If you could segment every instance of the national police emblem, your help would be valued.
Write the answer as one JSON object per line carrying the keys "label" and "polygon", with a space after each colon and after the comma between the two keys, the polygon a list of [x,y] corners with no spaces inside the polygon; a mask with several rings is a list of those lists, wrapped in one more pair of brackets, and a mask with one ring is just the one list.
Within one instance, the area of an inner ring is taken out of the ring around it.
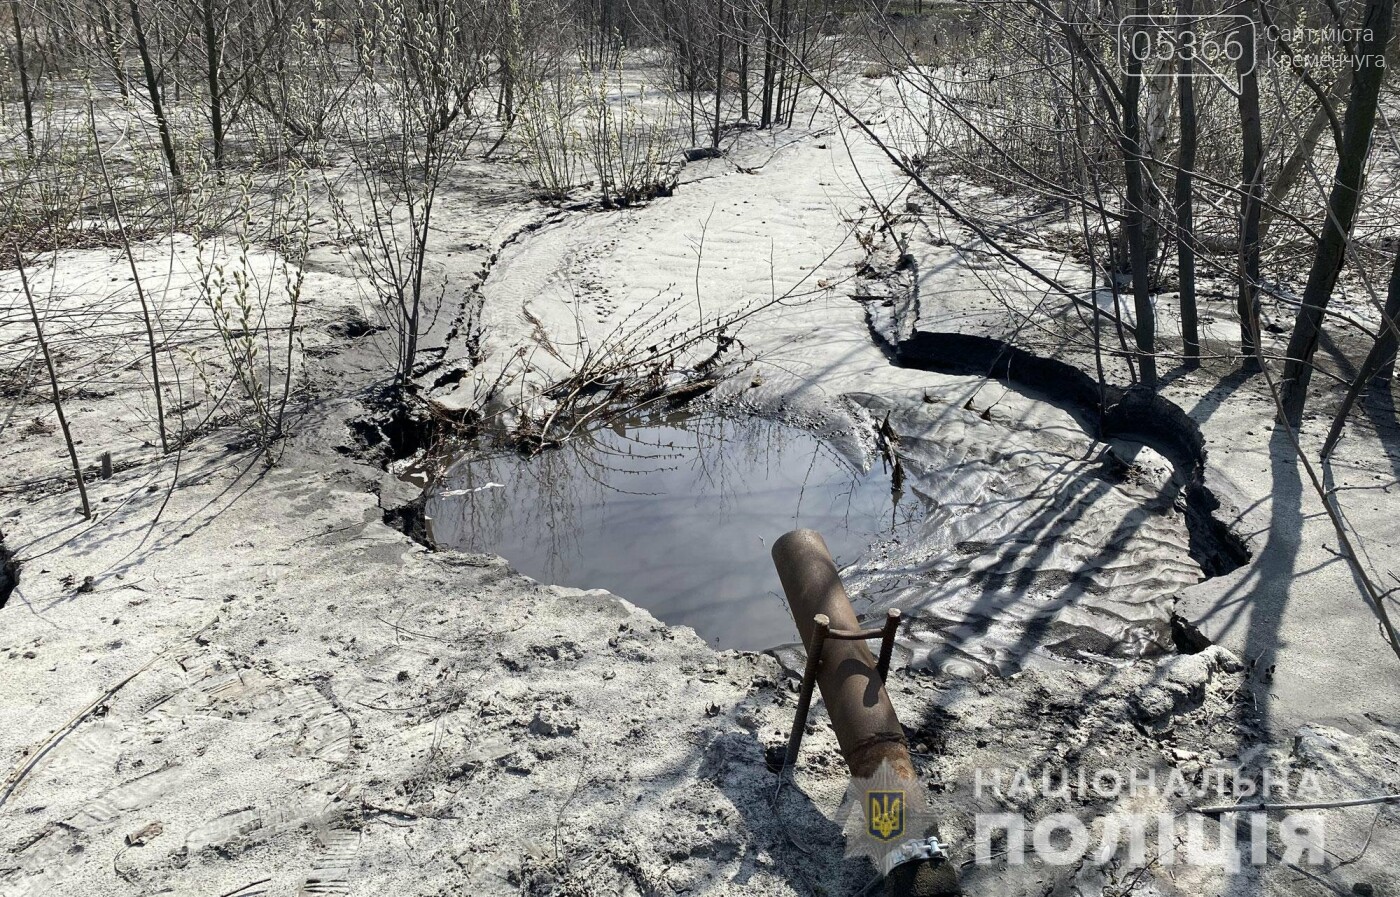
{"label": "national police emblem", "polygon": [[867,833],[881,842],[887,842],[902,836],[905,831],[905,818],[906,794],[904,790],[870,790],[865,793],[865,816]]}
{"label": "national police emblem", "polygon": [[868,856],[884,875],[902,861],[908,850],[901,850],[901,846],[922,841],[933,822],[927,807],[927,791],[918,779],[897,777],[887,762],[882,764],[873,777],[852,780],[838,815],[847,840],[846,856]]}

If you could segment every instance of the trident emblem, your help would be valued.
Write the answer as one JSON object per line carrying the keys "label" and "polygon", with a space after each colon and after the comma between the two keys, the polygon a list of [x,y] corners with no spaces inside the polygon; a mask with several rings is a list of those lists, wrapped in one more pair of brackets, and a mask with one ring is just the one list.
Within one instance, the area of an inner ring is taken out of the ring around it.
{"label": "trident emblem", "polygon": [[866,809],[867,833],[884,843],[903,836],[905,829],[905,796],[903,791],[867,791],[866,796]]}

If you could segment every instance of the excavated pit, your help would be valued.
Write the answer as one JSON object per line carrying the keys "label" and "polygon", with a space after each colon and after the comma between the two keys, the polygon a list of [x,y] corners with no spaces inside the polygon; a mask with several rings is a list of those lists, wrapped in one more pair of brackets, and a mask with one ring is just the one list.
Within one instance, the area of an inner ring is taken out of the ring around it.
{"label": "excavated pit", "polygon": [[[889,349],[894,364],[939,373],[990,377],[1072,417],[1080,445],[1097,446],[1095,457],[1079,459],[1074,489],[1089,481],[1110,512],[1133,518],[1130,532],[1099,528],[1091,520],[1102,508],[1057,495],[1062,520],[1031,534],[1023,556],[1007,564],[1005,543],[1019,540],[1017,533],[936,543],[966,517],[920,531],[922,517],[959,498],[961,467],[940,468],[937,457],[948,445],[983,443],[989,434],[969,413],[945,435],[927,429],[919,404],[896,397],[856,398],[887,430],[905,470],[862,474],[810,432],[767,422],[676,412],[665,418],[626,421],[529,457],[512,445],[487,446],[458,461],[417,500],[385,511],[385,520],[427,545],[501,554],[523,572],[548,583],[609,590],[652,611],[665,622],[692,626],[716,646],[755,649],[791,642],[792,623],[776,589],[764,542],[800,523],[830,534],[863,614],[898,605],[910,614],[902,636],[904,661],[968,675],[1005,675],[1023,667],[1029,652],[1134,656],[1200,650],[1200,633],[1172,612],[1176,593],[1192,583],[1236,569],[1250,558],[1241,540],[1213,515],[1220,504],[1204,483],[1205,447],[1198,427],[1173,403],[1139,389],[1104,388],[1068,363],[1038,357],[995,340],[959,334],[917,333]],[[399,410],[360,424],[360,441],[393,458],[408,458],[442,437],[431,425]],[[788,475],[783,442],[831,462],[767,491],[751,488],[755,470]],[[1050,458],[1069,450],[1050,437],[1022,431],[1019,451]],[[830,503],[839,493],[849,498],[845,516],[811,514],[813,495]],[[970,476],[999,476],[996,450]],[[746,475],[718,483],[712,475],[738,462]],[[970,607],[946,599],[954,592],[977,593],[983,601]],[[732,430],[703,436],[688,432],[697,424]],[[1143,472],[1154,465],[1171,470],[1147,484]],[[1028,486],[1012,474],[1001,483],[1013,492]],[[715,533],[737,530],[744,535],[713,545]],[[767,438],[739,434],[742,428],[770,428]],[[806,512],[795,510],[789,497],[807,498]],[[896,483],[913,493],[900,507]],[[679,508],[681,499],[715,506]]]}
{"label": "excavated pit", "polygon": [[556,447],[526,456],[509,444],[474,452],[449,467],[428,493],[425,509],[431,543],[467,551],[500,554],[520,571],[541,581],[580,588],[603,588],[646,608],[667,623],[690,626],[715,647],[757,650],[792,640],[794,629],[767,549],[775,537],[800,526],[821,530],[839,561],[852,562],[872,543],[909,527],[919,518],[918,501],[902,500],[892,471],[877,464],[867,472],[810,430],[772,420],[675,410],[663,415],[626,419],[593,430]]}

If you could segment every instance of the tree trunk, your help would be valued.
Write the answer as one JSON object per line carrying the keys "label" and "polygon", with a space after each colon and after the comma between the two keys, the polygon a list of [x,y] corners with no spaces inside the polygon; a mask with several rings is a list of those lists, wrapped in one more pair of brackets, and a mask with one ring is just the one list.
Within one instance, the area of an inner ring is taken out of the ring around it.
{"label": "tree trunk", "polygon": [[25,126],[26,148],[27,155],[32,159],[35,154],[35,145],[33,102],[33,94],[30,82],[23,33],[23,29],[20,17],[18,0],[11,0],[11,11],[16,44],[16,61],[18,69]]}
{"label": "tree trunk", "polygon": [[776,31],[778,37],[777,48],[776,82],[773,121],[774,125],[783,121],[789,84],[790,70],[786,40],[789,33],[788,25],[789,13],[789,0],[780,0],[779,15]]}
{"label": "tree trunk", "polygon": [[1395,368],[1397,357],[1397,346],[1400,342],[1397,332],[1400,327],[1400,256],[1398,256],[1396,266],[1392,276],[1388,298],[1384,311],[1385,318],[1381,324],[1385,329],[1380,338],[1389,338],[1388,351],[1379,352],[1379,361],[1372,379],[1372,386],[1379,388],[1388,388],[1395,375]]}
{"label": "tree trunk", "polygon": [[92,514],[79,459],[62,403],[61,393],[51,352],[44,336],[40,318],[26,274],[25,263],[16,244],[15,250],[21,282],[31,315],[40,353],[44,360],[51,388],[51,396],[69,456],[80,497],[82,510],[85,519],[91,519]]}
{"label": "tree trunk", "polygon": [[214,4],[212,0],[201,0],[201,11],[207,66],[207,76],[213,145],[213,154],[215,169],[222,170],[224,157],[224,141],[225,141],[220,70],[221,55],[219,37],[216,29]]}
{"label": "tree trunk", "polygon": [[113,16],[105,0],[100,3],[100,21],[105,47],[121,97],[125,100],[130,97],[130,90],[122,57],[122,43],[118,30],[119,16]]}
{"label": "tree trunk", "polygon": [[88,120],[99,169],[112,208],[115,221],[129,265],[142,313],[147,337],[151,369],[156,418],[162,454],[169,453],[160,369],[158,362],[157,345],[151,308],[141,281],[129,238],[121,212],[120,205],[107,169],[96,125],[94,105],[90,100],[88,107]]}
{"label": "tree trunk", "polygon": [[606,63],[605,55],[609,50],[612,44],[612,8],[609,0],[601,0],[599,7],[598,28],[597,32],[598,42],[598,52],[597,57],[601,65]]}
{"label": "tree trunk", "polygon": [[1397,334],[1400,327],[1400,254],[1397,254],[1391,275],[1380,333],[1353,381],[1346,396],[1336,414],[1321,453],[1324,458],[1329,457],[1343,431],[1346,419],[1355,403],[1368,385],[1380,389],[1388,388],[1400,339]]}
{"label": "tree trunk", "polygon": [[[1189,369],[1199,366],[1200,344],[1195,282],[1195,238],[1193,196],[1193,175],[1197,150],[1197,118],[1194,88],[1194,62],[1191,50],[1180,58],[1178,99],[1180,122],[1180,143],[1174,192],[1177,233],[1179,296],[1185,363]],[[1179,39],[1179,46],[1195,46],[1192,18],[1194,14],[1194,0],[1181,0],[1179,11],[1182,18]]]}
{"label": "tree trunk", "polygon": [[1361,195],[1364,172],[1377,110],[1378,99],[1385,72],[1385,54],[1392,28],[1394,0],[1368,0],[1357,46],[1352,89],[1343,127],[1343,137],[1326,218],[1289,343],[1282,381],[1282,410],[1284,419],[1296,428],[1301,420],[1323,317],[1338,278]]}
{"label": "tree trunk", "polygon": [[1243,50],[1236,66],[1241,80],[1238,106],[1242,135],[1241,178],[1243,186],[1241,201],[1237,296],[1237,314],[1239,319],[1244,371],[1257,371],[1260,363],[1260,313],[1258,291],[1260,275],[1260,217],[1263,199],[1264,150],[1258,86],[1256,50],[1253,38],[1254,29],[1241,29],[1238,35]]}
{"label": "tree trunk", "polygon": [[749,40],[749,13],[748,6],[744,5],[742,9],[739,32],[739,56],[738,63],[739,89],[741,96],[741,116],[745,121],[749,120],[751,112],[751,100],[749,78],[750,45]]}
{"label": "tree trunk", "polygon": [[773,122],[773,93],[775,74],[774,58],[775,54],[775,39],[774,24],[772,19],[773,9],[773,0],[766,0],[764,19],[764,60],[761,90],[761,110],[760,129],[769,128]]}
{"label": "tree trunk", "polygon": [[141,58],[148,94],[161,138],[162,148],[172,180],[172,190],[177,193],[184,192],[181,171],[174,145],[170,127],[165,115],[160,83],[150,51],[140,13],[137,0],[129,0],[128,5],[139,54]]}
{"label": "tree trunk", "polygon": [[520,13],[518,0],[507,0],[505,11],[505,31],[501,48],[500,74],[501,84],[500,117],[504,119],[507,131],[513,124],[516,112],[516,101],[515,90],[517,74],[517,57],[520,44]]}
{"label": "tree trunk", "polygon": [[[1153,390],[1157,384],[1155,358],[1155,319],[1149,291],[1149,265],[1145,217],[1146,209],[1143,163],[1140,144],[1141,130],[1139,105],[1142,82],[1142,63],[1135,52],[1129,52],[1123,92],[1122,131],[1121,146],[1125,170],[1125,195],[1126,203],[1124,228],[1127,234],[1136,320],[1135,334],[1142,384]],[[1136,14],[1145,16],[1148,11],[1148,0],[1136,0]]]}
{"label": "tree trunk", "polygon": [[712,134],[712,149],[718,153],[721,133],[722,94],[725,71],[725,43],[722,28],[716,34],[717,48],[717,62],[715,76],[715,95],[714,118]]}

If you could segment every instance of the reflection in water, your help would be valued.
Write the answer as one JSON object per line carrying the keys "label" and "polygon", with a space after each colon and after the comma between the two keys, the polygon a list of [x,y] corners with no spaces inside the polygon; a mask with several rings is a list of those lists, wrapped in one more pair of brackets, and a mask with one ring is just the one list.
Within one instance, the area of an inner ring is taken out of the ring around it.
{"label": "reflection in water", "polygon": [[773,540],[799,525],[822,531],[839,565],[850,563],[877,538],[918,517],[913,502],[898,503],[887,471],[863,472],[807,431],[769,421],[676,413],[667,416],[619,422],[529,459],[510,451],[463,459],[450,469],[427,500],[433,538],[441,546],[502,555],[522,572],[542,581],[583,588],[604,588],[646,608],[667,623],[690,626],[719,648],[759,649],[794,640],[796,635],[768,552]]}

